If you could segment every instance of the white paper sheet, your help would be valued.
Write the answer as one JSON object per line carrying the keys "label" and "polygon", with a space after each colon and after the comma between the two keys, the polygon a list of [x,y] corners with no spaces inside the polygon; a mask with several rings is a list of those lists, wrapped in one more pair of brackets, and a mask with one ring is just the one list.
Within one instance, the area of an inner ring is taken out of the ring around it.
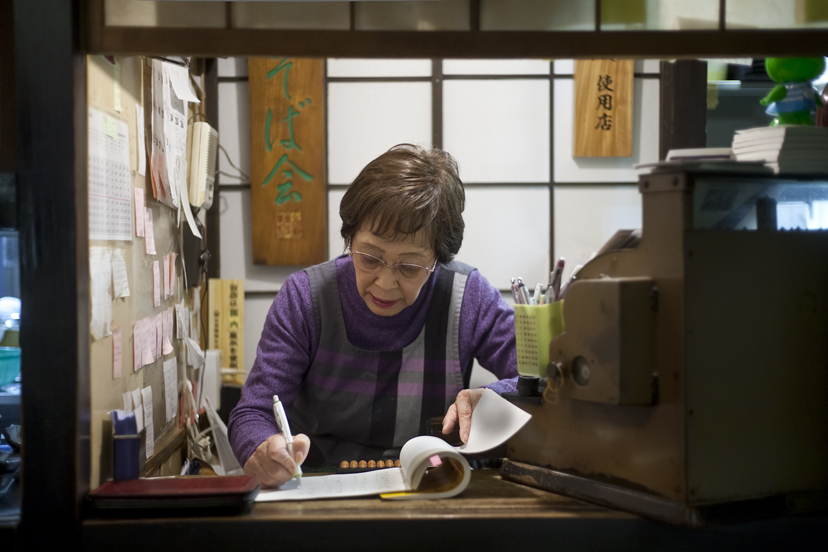
{"label": "white paper sheet", "polygon": [[132,400],[132,395],[129,391],[123,393],[122,397],[123,401],[123,410],[128,413],[133,411]]}
{"label": "white paper sheet", "polygon": [[144,319],[144,323],[146,330],[146,337],[144,359],[144,365],[151,364],[155,361],[156,357],[155,355],[157,334],[155,326],[155,316],[151,316]]}
{"label": "white paper sheet", "polygon": [[180,340],[188,337],[189,325],[189,310],[182,304],[175,305],[176,329],[176,338]]}
{"label": "white paper sheet", "polygon": [[115,249],[113,253],[112,262],[112,275],[114,291],[115,298],[128,297],[130,293],[128,282],[127,269],[122,249]]}
{"label": "white paper sheet", "polygon": [[145,250],[148,255],[156,255],[153,221],[153,214],[151,208],[146,208],[145,211]]}
{"label": "white paper sheet", "polygon": [[134,204],[135,226],[135,235],[142,238],[145,234],[144,229],[146,214],[144,204],[144,191],[139,188],[133,188],[134,196]]}
{"label": "white paper sheet", "polygon": [[159,307],[161,300],[160,296],[161,292],[161,281],[159,265],[159,261],[155,260],[157,261],[153,261],[152,267],[153,273],[153,303],[154,307]]}
{"label": "white paper sheet", "polygon": [[176,289],[176,263],[177,253],[172,252],[174,253],[170,253],[170,296],[174,296]]}
{"label": "white paper sheet", "polygon": [[89,195],[89,223],[90,239],[132,241],[132,230],[131,205],[132,200],[129,152],[128,125],[97,110],[90,108],[88,120],[88,173]]}
{"label": "white paper sheet", "polygon": [[490,389],[485,389],[483,395],[472,413],[472,423],[468,442],[455,449],[464,454],[477,454],[493,449],[506,441],[531,419],[531,415],[508,401]]}
{"label": "white paper sheet", "polygon": [[[137,171],[140,176],[145,176],[146,158],[146,149],[144,123],[144,116],[145,118],[144,108],[138,104],[135,103],[136,111],[138,159]],[[139,236],[144,234],[138,234]]]}
{"label": "white paper sheet", "polygon": [[136,372],[143,366],[143,353],[145,348],[144,339],[143,326],[144,320],[138,320],[133,325],[133,371]]}
{"label": "white paper sheet", "polygon": [[113,340],[113,378],[120,378],[122,374],[122,336],[120,327],[116,327],[112,332]]}
{"label": "white paper sheet", "polygon": [[111,333],[111,306],[112,298],[110,290],[112,280],[111,249],[107,247],[90,247],[90,290],[92,301],[92,317],[90,327],[91,332],[95,338],[99,339]]}
{"label": "white paper sheet", "polygon": [[188,353],[187,355],[188,363],[196,369],[200,368],[205,363],[204,354],[198,343],[194,339],[187,337],[185,341]]}
{"label": "white paper sheet", "polygon": [[376,495],[384,493],[401,492],[407,490],[405,482],[400,468],[389,468],[353,474],[342,474],[323,476],[303,477],[300,488],[298,481],[292,480],[276,490],[261,490],[256,498],[256,502],[283,500],[305,500],[323,498],[339,498],[359,496]]}
{"label": "white paper sheet", "polygon": [[[134,410],[136,421],[136,430],[139,434],[144,428],[144,414],[143,405],[140,404],[134,408]],[[140,390],[139,395],[140,397]]]}
{"label": "white paper sheet", "polygon": [[153,416],[152,393],[152,389],[150,385],[141,390],[142,398],[143,396],[144,418],[144,425],[146,429],[146,458],[149,459],[154,453],[154,439]]}
{"label": "white paper sheet", "polygon": [[154,326],[156,334],[155,349],[155,358],[161,358],[163,355],[163,313],[158,313],[155,317]]}
{"label": "white paper sheet", "polygon": [[185,101],[195,103],[200,103],[200,102],[190,82],[188,69],[174,64],[167,64],[169,71],[173,89],[178,98]]}
{"label": "white paper sheet", "polygon": [[123,111],[121,99],[121,67],[120,62],[116,57],[114,65],[114,70],[113,79],[114,83],[113,96],[114,109],[119,113]]}
{"label": "white paper sheet", "polygon": [[159,60],[153,60],[152,81],[152,102],[153,106],[152,119],[152,142],[151,175],[154,197],[159,201],[173,208],[178,209],[178,197],[171,194],[167,168],[167,139],[165,134],[167,114],[165,97],[168,84],[163,68],[165,64]]}
{"label": "white paper sheet", "polygon": [[175,418],[177,413],[178,395],[178,379],[177,362],[175,357],[164,362],[163,366],[165,390],[166,420],[168,422]]}
{"label": "white paper sheet", "polygon": [[163,277],[164,299],[166,300],[170,295],[170,263],[171,259],[169,253],[163,257]]}

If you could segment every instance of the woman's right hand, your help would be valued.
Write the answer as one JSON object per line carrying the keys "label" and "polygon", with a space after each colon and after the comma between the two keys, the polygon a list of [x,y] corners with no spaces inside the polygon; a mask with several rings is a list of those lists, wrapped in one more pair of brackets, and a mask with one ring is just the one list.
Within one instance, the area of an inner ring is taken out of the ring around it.
{"label": "woman's right hand", "polygon": [[304,433],[294,436],[293,448],[294,458],[291,458],[288,452],[285,440],[282,434],[275,434],[259,445],[255,452],[250,457],[245,464],[244,469],[245,474],[256,477],[260,484],[264,487],[278,487],[291,480],[296,472],[296,466],[301,464],[307,456],[310,445],[310,440]]}

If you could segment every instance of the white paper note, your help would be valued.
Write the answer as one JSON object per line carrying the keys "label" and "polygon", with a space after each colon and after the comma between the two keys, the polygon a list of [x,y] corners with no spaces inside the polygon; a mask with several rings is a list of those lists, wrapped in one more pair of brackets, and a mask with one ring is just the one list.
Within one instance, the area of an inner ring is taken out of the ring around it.
{"label": "white paper note", "polygon": [[153,269],[153,303],[154,307],[159,307],[161,302],[160,293],[161,293],[160,288],[161,283],[160,278],[159,261],[155,260],[152,265]]}
{"label": "white paper note", "polygon": [[119,59],[115,59],[113,80],[114,82],[114,88],[113,92],[114,96],[114,109],[119,113],[123,111],[121,99],[121,67]]}
{"label": "white paper note", "polygon": [[155,255],[156,253],[154,236],[153,219],[152,209],[146,207],[145,212],[145,247],[147,255]]}
{"label": "white paper note", "polygon": [[133,371],[136,372],[143,366],[143,352],[145,347],[143,337],[143,320],[138,320],[133,325]]}
{"label": "white paper note", "polygon": [[113,253],[112,264],[112,273],[114,292],[116,298],[126,297],[130,295],[128,282],[127,269],[122,249],[115,249]]}
{"label": "white paper note", "polygon": [[172,252],[174,253],[170,253],[170,294],[172,297],[175,293],[176,285],[176,263],[177,253]]}
{"label": "white paper note", "polygon": [[135,229],[136,236],[142,237],[146,234],[144,230],[146,216],[144,202],[144,191],[139,188],[134,188],[134,201]]}
{"label": "white paper note", "polygon": [[188,102],[201,103],[190,83],[188,69],[174,64],[167,64],[169,71],[171,81],[175,95],[180,99]]}
{"label": "white paper note", "polygon": [[531,415],[508,401],[490,389],[485,389],[483,395],[472,413],[472,423],[468,442],[455,449],[464,454],[477,454],[493,449],[507,440],[529,421]]}
{"label": "white paper note", "polygon": [[[144,108],[138,104],[135,104],[136,110],[136,114],[138,150],[138,162],[137,171],[140,176],[145,176],[146,158],[145,132],[144,127]],[[140,236],[144,234],[136,234]]]}
{"label": "white paper note", "polygon": [[156,346],[155,351],[155,358],[161,358],[163,355],[163,313],[158,313],[155,317],[155,322],[154,326],[156,334],[156,338],[155,343]]}
{"label": "white paper note", "polygon": [[131,194],[131,179],[129,153],[128,125],[97,110],[90,108],[88,118],[88,182],[89,204],[89,239],[132,241]]}
{"label": "white paper note", "polygon": [[166,417],[167,423],[177,415],[178,393],[178,383],[177,362],[175,357],[165,361],[163,366],[165,387]]}
{"label": "white paper note", "polygon": [[128,413],[133,411],[132,400],[132,395],[129,391],[123,393],[122,397],[123,401],[123,410]]}
{"label": "white paper note", "polygon": [[116,327],[112,332],[113,340],[113,378],[120,378],[122,374],[122,336],[120,327]]}
{"label": "white paper note", "polygon": [[144,414],[144,425],[146,429],[146,458],[149,459],[154,453],[154,441],[153,418],[152,391],[151,386],[146,386],[141,392],[143,398]]}
{"label": "white paper note", "polygon": [[92,316],[90,328],[91,332],[95,338],[99,339],[111,333],[110,329],[112,316],[111,311],[112,296],[110,291],[112,279],[111,250],[107,247],[90,247],[90,290],[92,301]]}
{"label": "white paper note", "polygon": [[[136,421],[136,429],[139,434],[144,428],[144,413],[143,406],[139,404],[139,405],[134,408],[134,410]],[[140,397],[140,391],[139,394]]]}
{"label": "white paper note", "polygon": [[146,330],[145,354],[144,363],[147,364],[152,364],[155,360],[156,343],[155,343],[157,336],[155,326],[155,317],[144,318],[144,322]]}
{"label": "white paper note", "polygon": [[200,368],[205,363],[204,354],[199,345],[196,341],[189,337],[185,339],[188,353],[187,356],[188,363],[196,369]]}
{"label": "white paper note", "polygon": [[165,356],[173,352],[172,342],[173,340],[172,333],[173,335],[173,307],[170,307],[163,312],[163,347],[162,351]]}
{"label": "white paper note", "polygon": [[164,264],[163,269],[163,275],[164,299],[166,300],[170,295],[170,258],[171,256],[169,254],[164,256],[163,260]]}
{"label": "white paper note", "polygon": [[164,63],[159,60],[153,60],[152,71],[152,130],[151,178],[154,197],[164,204],[177,209],[178,205],[177,197],[173,198],[170,192],[169,187],[166,164],[166,141],[165,132],[167,115],[166,111],[165,90],[168,86],[165,77],[166,73],[163,69]]}

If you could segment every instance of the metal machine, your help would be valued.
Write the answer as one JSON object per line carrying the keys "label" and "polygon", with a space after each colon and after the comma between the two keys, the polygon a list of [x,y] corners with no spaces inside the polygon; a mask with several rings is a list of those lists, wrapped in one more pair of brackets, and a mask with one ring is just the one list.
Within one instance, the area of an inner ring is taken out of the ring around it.
{"label": "metal machine", "polygon": [[642,239],[635,249],[611,249],[596,256],[582,268],[566,292],[563,309],[566,331],[550,341],[546,398],[519,402],[534,417],[510,442],[502,477],[671,523],[691,525],[828,506],[828,242],[828,178],[781,177],[765,172],[732,172],[725,166],[717,170],[660,169],[639,178],[643,205]]}

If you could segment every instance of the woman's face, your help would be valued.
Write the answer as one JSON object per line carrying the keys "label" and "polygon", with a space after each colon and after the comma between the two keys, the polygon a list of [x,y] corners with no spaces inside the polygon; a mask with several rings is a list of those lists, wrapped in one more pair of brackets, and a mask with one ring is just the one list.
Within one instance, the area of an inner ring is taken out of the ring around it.
{"label": "woman's face", "polygon": [[[370,310],[379,316],[394,316],[415,302],[422,287],[428,279],[429,275],[425,270],[420,271],[421,275],[412,279],[406,278],[396,269],[392,270],[385,267],[376,272],[362,270],[356,258],[354,264],[358,291]],[[436,255],[423,239],[422,231],[392,240],[382,238],[370,233],[371,224],[367,223],[353,236],[351,251],[368,254],[383,260],[386,264],[407,263],[430,268],[435,264]],[[359,254],[353,253],[355,257]]]}

